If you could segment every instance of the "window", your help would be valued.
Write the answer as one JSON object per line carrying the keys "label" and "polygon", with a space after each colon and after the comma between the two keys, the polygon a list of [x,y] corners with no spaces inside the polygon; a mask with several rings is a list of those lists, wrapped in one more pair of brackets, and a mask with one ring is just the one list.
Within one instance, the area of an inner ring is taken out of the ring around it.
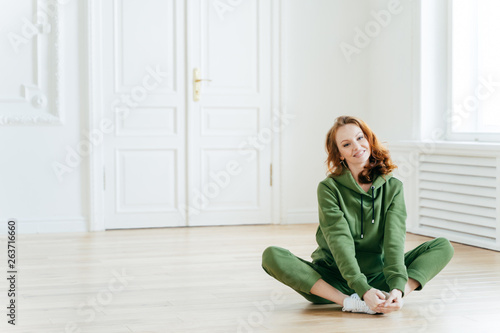
{"label": "window", "polygon": [[451,49],[450,86],[450,109],[448,123],[448,139],[453,140],[500,141],[500,18],[500,0],[450,0],[451,27],[450,32]]}

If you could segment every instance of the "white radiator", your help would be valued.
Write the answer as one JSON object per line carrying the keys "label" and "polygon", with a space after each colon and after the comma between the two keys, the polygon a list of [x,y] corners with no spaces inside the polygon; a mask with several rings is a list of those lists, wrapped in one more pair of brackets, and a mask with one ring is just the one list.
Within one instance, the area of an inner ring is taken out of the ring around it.
{"label": "white radiator", "polygon": [[417,196],[416,205],[416,233],[432,236],[443,236],[458,242],[498,250],[500,242],[498,228],[500,182],[497,156],[468,156],[420,153],[418,159],[418,171],[416,177]]}

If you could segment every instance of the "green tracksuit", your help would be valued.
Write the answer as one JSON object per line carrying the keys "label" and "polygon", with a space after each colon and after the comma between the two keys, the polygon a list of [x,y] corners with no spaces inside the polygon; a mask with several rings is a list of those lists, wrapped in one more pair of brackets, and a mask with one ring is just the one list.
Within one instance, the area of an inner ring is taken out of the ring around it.
{"label": "green tracksuit", "polygon": [[422,287],[446,266],[451,259],[454,251],[449,241],[443,238],[438,238],[422,244],[414,250],[404,253],[406,213],[402,182],[390,175],[376,176],[369,191],[365,192],[357,183],[348,169],[338,177],[329,176],[318,185],[319,226],[316,235],[318,247],[312,254],[312,263],[301,259],[284,249],[272,246],[264,250],[262,266],[267,273],[297,291],[307,299],[315,303],[331,303],[320,297],[310,294],[310,289],[321,278],[342,292],[349,295],[356,292],[361,298],[371,287],[386,291],[399,288],[404,294],[404,288],[409,276],[418,281]]}

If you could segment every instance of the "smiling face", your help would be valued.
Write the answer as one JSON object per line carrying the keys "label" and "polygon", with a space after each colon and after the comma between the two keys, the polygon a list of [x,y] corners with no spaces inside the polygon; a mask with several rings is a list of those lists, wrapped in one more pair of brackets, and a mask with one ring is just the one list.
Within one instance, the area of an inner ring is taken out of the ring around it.
{"label": "smiling face", "polygon": [[346,125],[339,127],[336,134],[335,140],[342,159],[351,167],[355,167],[360,168],[365,166],[371,154],[370,146],[369,143],[360,127],[354,124],[346,124]]}

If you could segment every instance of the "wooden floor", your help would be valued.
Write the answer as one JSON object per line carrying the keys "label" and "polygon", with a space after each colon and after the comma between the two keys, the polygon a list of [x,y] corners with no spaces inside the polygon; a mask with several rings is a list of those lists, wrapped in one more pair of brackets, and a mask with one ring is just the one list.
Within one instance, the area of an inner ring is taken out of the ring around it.
{"label": "wooden floor", "polygon": [[[261,253],[269,245],[278,245],[289,249],[298,256],[308,259],[315,246],[315,225],[294,225],[290,226],[254,226],[124,230],[83,234],[19,235],[18,325],[14,328],[6,324],[5,307],[7,300],[5,279],[0,283],[3,313],[1,317],[0,332],[60,333],[67,332],[111,333],[116,332],[308,332],[498,332],[500,325],[500,253],[454,243],[455,255],[448,267],[420,292],[413,293],[406,298],[402,311],[386,315],[371,315],[343,313],[338,305],[312,305],[292,290],[269,277],[260,266]],[[408,234],[406,248],[410,249],[430,238]],[[0,243],[5,245],[5,236]]]}

